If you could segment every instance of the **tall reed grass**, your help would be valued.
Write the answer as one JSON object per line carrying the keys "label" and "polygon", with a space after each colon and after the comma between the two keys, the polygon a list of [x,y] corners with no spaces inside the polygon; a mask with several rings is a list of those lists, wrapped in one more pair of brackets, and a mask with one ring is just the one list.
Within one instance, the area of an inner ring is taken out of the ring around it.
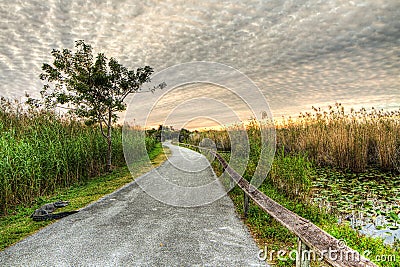
{"label": "tall reed grass", "polygon": [[[306,200],[310,187],[310,177],[312,173],[312,167],[310,161],[318,165],[327,166],[359,172],[366,170],[369,166],[378,167],[384,170],[400,172],[400,111],[394,112],[386,112],[374,109],[370,113],[363,109],[356,111],[352,109],[347,113],[341,104],[337,103],[326,111],[313,107],[314,112],[301,114],[297,120],[287,119],[276,128],[277,142],[277,154],[267,177],[266,181],[274,185],[276,189],[290,198],[301,200]],[[213,139],[219,151],[232,151],[231,145],[236,140],[231,140],[233,136],[240,136],[247,133],[249,148],[247,155],[250,160],[246,163],[244,177],[249,180],[253,177],[257,165],[266,163],[260,162],[261,140],[260,127],[264,127],[262,123],[252,120],[244,124],[227,127],[223,130],[212,130],[191,133],[188,142],[193,145],[197,145],[205,138]],[[241,164],[235,163],[234,169]],[[242,134],[232,134],[233,131]]]}
{"label": "tall reed grass", "polygon": [[[222,156],[229,162],[229,165],[254,185],[259,186],[265,180],[277,187],[279,191],[290,196],[302,197],[308,193],[309,181],[304,173],[309,170],[303,168],[301,159],[297,160],[297,157],[287,158],[283,158],[279,161],[272,162],[275,145],[270,143],[275,141],[274,135],[275,131],[272,127],[271,123],[267,121],[259,121],[253,119],[245,123],[241,123],[228,126],[221,130],[211,130],[191,133],[188,142],[192,145],[198,145],[207,138],[213,140],[219,153],[224,152]],[[217,170],[221,171],[219,164],[213,161],[213,167]],[[271,172],[266,178],[266,176],[271,166]],[[298,192],[306,190],[305,194]],[[226,175],[223,180],[229,179]],[[279,168],[280,165],[285,168]]]}
{"label": "tall reed grass", "polygon": [[351,109],[348,113],[339,102],[324,111],[319,108],[314,108],[312,113],[301,114],[297,120],[288,119],[278,128],[277,133],[278,147],[284,147],[287,152],[293,153],[306,152],[309,158],[319,165],[336,167],[342,169],[348,169],[357,172],[363,171],[369,166],[376,166],[384,170],[396,171],[400,172],[400,111],[386,112],[380,110],[372,109],[369,113],[364,109],[357,111]]}
{"label": "tall reed grass", "polygon": [[[248,122],[227,127],[223,130],[211,130],[192,133],[189,140],[190,144],[197,145],[206,138],[212,139],[216,144],[217,148],[224,148],[221,150],[229,153],[223,153],[222,156],[229,161],[229,165],[239,173],[243,173],[243,177],[249,181],[253,180],[264,181],[274,187],[280,193],[295,201],[307,202],[311,186],[312,166],[306,157],[300,154],[292,155],[286,155],[281,148],[276,155],[274,161],[268,157],[262,156],[260,150],[271,148],[262,144],[262,127],[270,127],[270,125],[257,121],[254,119]],[[221,165],[215,161],[211,164],[218,173],[222,172]],[[248,162],[241,162],[239,161],[248,158]],[[271,167],[267,176],[267,170],[261,168],[268,168]],[[265,137],[273,138],[264,133]],[[257,173],[257,168],[262,169]],[[239,152],[233,152],[233,150],[239,150]],[[247,150],[247,152],[240,152],[243,150]],[[237,153],[236,157],[232,153]],[[257,177],[261,175],[265,175],[262,177]],[[247,141],[248,145],[244,145]]]}
{"label": "tall reed grass", "polygon": [[[89,127],[77,120],[70,118],[62,118],[53,112],[34,110],[24,110],[22,105],[2,99],[0,108],[0,215],[5,214],[16,205],[29,203],[36,197],[52,193],[55,189],[68,186],[74,183],[84,181],[105,171],[107,144],[97,127]],[[116,126],[113,132],[113,165],[120,166],[125,164],[122,146],[122,127]],[[153,141],[149,140],[149,146],[154,146]]]}

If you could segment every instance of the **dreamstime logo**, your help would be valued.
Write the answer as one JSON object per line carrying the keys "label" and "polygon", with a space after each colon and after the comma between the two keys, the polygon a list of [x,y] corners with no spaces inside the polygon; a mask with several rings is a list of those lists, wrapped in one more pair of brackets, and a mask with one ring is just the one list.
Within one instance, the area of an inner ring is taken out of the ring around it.
{"label": "dreamstime logo", "polygon": [[[340,261],[344,260],[352,262],[360,262],[361,256],[364,257],[369,258],[371,254],[371,250],[366,250],[361,254],[356,251],[352,250],[346,250],[347,245],[345,240],[339,239],[341,240],[337,240],[337,248],[328,247],[326,250],[322,250],[319,254],[313,250],[303,250],[300,254],[299,251],[294,249],[289,251],[284,249],[278,250],[269,250],[265,245],[264,249],[260,249],[257,256],[259,260],[272,262],[276,260],[281,261],[286,261],[290,260],[295,261],[299,258],[303,261],[307,260],[308,261],[323,261],[326,259],[333,261]],[[375,258],[376,261],[392,261],[396,261],[395,255],[376,255]]]}
{"label": "dreamstime logo", "polygon": [[[132,124],[133,118],[135,124],[147,129],[159,124],[173,127],[176,134],[181,129],[192,127],[197,124],[204,128],[203,122],[207,122],[213,126],[226,129],[225,142],[229,142],[230,152],[229,165],[238,173],[242,175],[245,171],[249,160],[250,150],[250,139],[247,133],[245,124],[238,123],[254,118],[253,123],[257,123],[258,134],[260,142],[259,147],[260,154],[251,183],[254,187],[258,187],[262,183],[270,169],[274,155],[276,142],[273,121],[269,106],[262,92],[247,76],[235,69],[226,65],[212,62],[191,62],[170,67],[155,74],[148,88],[152,88],[158,84],[167,83],[167,88],[150,93],[134,95],[128,104],[123,129],[123,145],[125,158],[129,168],[133,168],[135,161],[140,160],[147,155],[144,131],[135,132]],[[201,206],[215,201],[224,196],[228,191],[234,187],[234,183],[225,184],[226,175],[222,175],[217,179],[209,180],[206,175],[210,173],[208,160],[215,159],[206,153],[197,154],[184,148],[173,146],[169,143],[165,144],[171,148],[173,154],[168,159],[168,163],[137,180],[137,184],[148,194],[159,201],[175,206],[186,207]],[[222,141],[204,137],[199,133],[196,145],[214,150],[219,149]],[[162,127],[161,139],[165,141],[172,139],[176,141],[180,140],[178,135],[171,135],[171,127]],[[141,142],[133,144],[132,135],[141,135]]]}

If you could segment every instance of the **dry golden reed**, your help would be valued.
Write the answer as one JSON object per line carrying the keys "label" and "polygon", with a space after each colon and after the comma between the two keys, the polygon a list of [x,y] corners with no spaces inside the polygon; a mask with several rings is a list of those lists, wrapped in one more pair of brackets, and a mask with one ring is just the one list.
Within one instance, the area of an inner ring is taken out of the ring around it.
{"label": "dry golden reed", "polygon": [[329,106],[328,110],[323,110],[313,107],[313,113],[300,114],[298,120],[286,119],[277,131],[277,137],[278,147],[283,147],[288,152],[294,153],[305,152],[316,164],[331,166],[358,172],[363,171],[369,166],[376,166],[386,170],[400,171],[400,111],[386,112],[372,108],[369,113],[363,108],[357,112],[352,108],[349,112],[345,112],[345,108],[338,102],[333,106]]}

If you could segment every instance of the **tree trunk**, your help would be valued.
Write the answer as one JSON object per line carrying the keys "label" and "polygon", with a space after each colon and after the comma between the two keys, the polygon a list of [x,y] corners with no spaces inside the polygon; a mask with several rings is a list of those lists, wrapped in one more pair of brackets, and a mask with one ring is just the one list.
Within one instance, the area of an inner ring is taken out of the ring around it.
{"label": "tree trunk", "polygon": [[107,156],[106,171],[109,172],[111,171],[112,153],[112,144],[111,139],[108,139],[107,137],[108,148],[107,152]]}
{"label": "tree trunk", "polygon": [[111,137],[112,127],[112,113],[110,108],[108,119],[107,132],[107,142],[108,146],[107,155],[106,161],[107,159],[106,167],[106,171],[109,172],[111,171],[112,152],[112,141]]}

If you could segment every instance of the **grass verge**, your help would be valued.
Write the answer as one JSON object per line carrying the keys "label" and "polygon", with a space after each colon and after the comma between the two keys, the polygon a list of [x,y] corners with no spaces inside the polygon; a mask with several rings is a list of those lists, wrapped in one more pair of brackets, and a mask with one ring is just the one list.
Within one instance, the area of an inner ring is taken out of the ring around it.
{"label": "grass verge", "polygon": [[[275,181],[277,174],[282,181],[292,178],[296,180],[298,175],[302,176],[303,172],[296,171],[297,166],[296,161],[289,165],[291,156],[283,160],[276,158],[269,176],[259,188],[259,190],[288,209],[294,212],[300,216],[307,219],[339,240],[343,240],[347,245],[357,251],[371,260],[379,266],[383,266],[396,267],[400,266],[400,255],[399,244],[395,243],[393,246],[385,245],[382,239],[373,238],[362,235],[350,227],[349,222],[338,224],[336,217],[322,210],[306,201],[295,200],[291,194],[284,190],[281,190]],[[297,249],[297,237],[251,201],[250,201],[247,219],[244,217],[243,208],[243,201],[244,193],[237,185],[228,193],[234,203],[238,215],[247,226],[257,243],[261,249],[267,249],[267,262],[273,266],[295,266],[295,261],[290,258],[290,252]],[[217,175],[221,175],[222,169],[220,164],[214,161],[212,165]],[[329,264],[319,261],[316,254],[316,261],[311,262],[311,266],[330,266]],[[286,254],[278,256],[278,251],[285,251]],[[286,171],[277,171],[286,168]],[[227,157],[230,155],[223,155]]]}
{"label": "grass verge", "polygon": [[[346,244],[360,253],[366,251],[368,258],[374,262],[379,266],[400,266],[400,252],[395,244],[393,247],[383,244],[383,240],[375,238],[371,238],[360,234],[347,223],[338,224],[337,219],[333,216],[323,212],[317,207],[304,204],[289,199],[280,193],[271,185],[264,183],[259,189],[265,194],[295,213],[309,220],[339,240],[344,240]],[[272,254],[268,255],[267,262],[274,266],[294,266],[295,262],[285,255],[279,259],[277,257],[277,251],[282,250],[288,252],[297,249],[297,237],[289,231],[260,208],[250,201],[247,219],[243,216],[243,192],[236,186],[229,194],[235,205],[237,212],[243,221],[248,227],[254,238],[262,250],[266,248],[269,253],[276,251]],[[329,266],[328,264],[318,261],[312,262],[312,266]]]}
{"label": "grass verge", "polygon": [[127,167],[122,167],[115,169],[112,173],[108,173],[94,178],[84,182],[76,184],[68,188],[58,190],[55,194],[44,197],[40,197],[35,200],[30,207],[23,206],[19,206],[14,210],[9,211],[9,215],[4,216],[0,218],[0,251],[11,245],[36,232],[42,228],[52,223],[53,221],[34,222],[30,217],[34,210],[44,204],[56,201],[60,199],[70,201],[69,205],[59,211],[66,211],[80,209],[123,186],[138,177],[163,163],[167,158],[170,153],[168,147],[163,149],[161,144],[157,144],[155,148],[148,154],[153,166],[146,166],[142,163],[138,163],[135,167],[136,173],[132,176]]}

